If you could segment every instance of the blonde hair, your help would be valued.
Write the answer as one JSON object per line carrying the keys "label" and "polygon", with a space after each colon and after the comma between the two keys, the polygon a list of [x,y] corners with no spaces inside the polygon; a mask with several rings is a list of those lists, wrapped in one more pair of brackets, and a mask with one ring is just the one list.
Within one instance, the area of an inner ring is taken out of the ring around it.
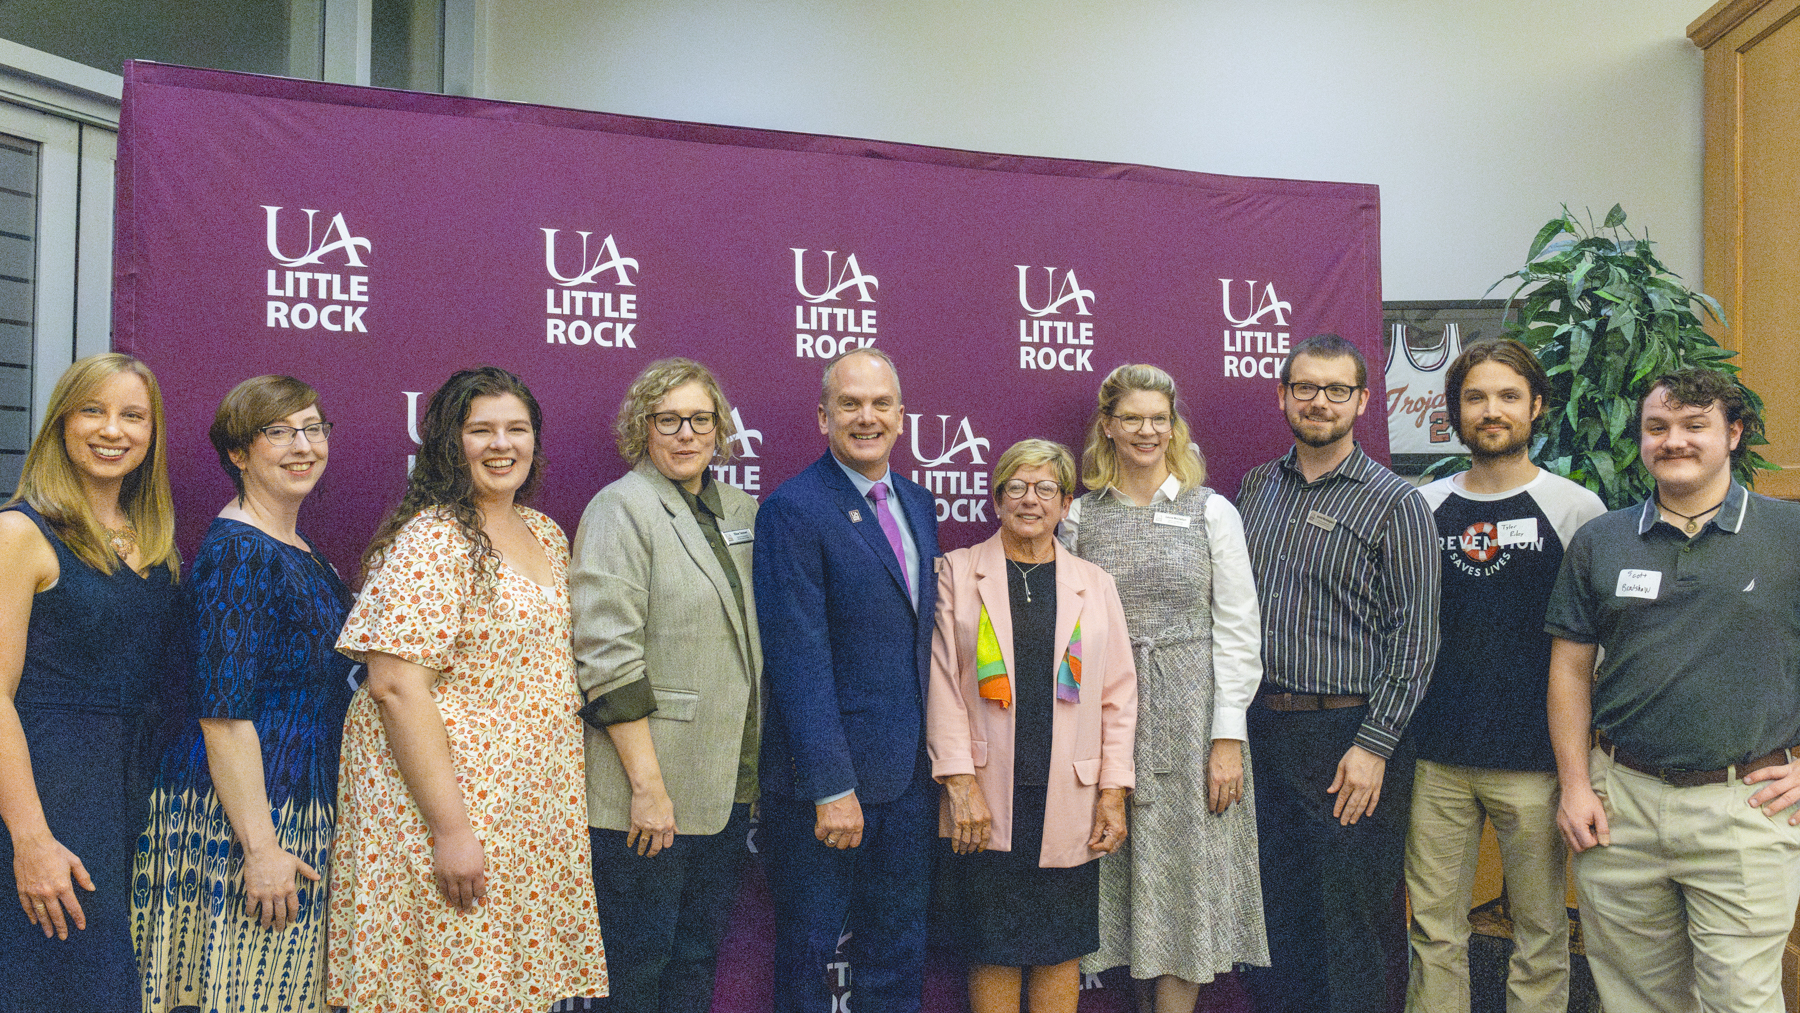
{"label": "blonde hair", "polygon": [[1139,391],[1163,394],[1168,399],[1172,424],[1165,456],[1167,466],[1185,492],[1206,482],[1205,462],[1192,444],[1190,428],[1181,411],[1178,392],[1174,380],[1166,371],[1150,364],[1126,364],[1115,368],[1101,384],[1097,398],[1097,409],[1090,423],[1082,456],[1082,482],[1089,490],[1102,490],[1117,483],[1119,470],[1116,449],[1104,430],[1105,423],[1126,395]]}
{"label": "blonde hair", "polygon": [[703,364],[689,358],[673,357],[652,362],[632,382],[621,404],[614,426],[617,448],[624,459],[635,467],[647,456],[650,425],[648,416],[675,389],[691,382],[698,382],[706,392],[718,417],[716,428],[712,434],[715,444],[714,457],[727,462],[733,455],[731,440],[736,433],[731,407],[713,373]]}
{"label": "blonde hair", "polygon": [[1060,443],[1036,438],[1023,440],[1009,447],[995,462],[991,479],[991,495],[998,504],[1003,494],[1002,487],[1021,469],[1050,466],[1064,495],[1073,495],[1075,483],[1075,463],[1072,452]]}
{"label": "blonde hair", "polygon": [[65,434],[67,418],[94,398],[99,387],[118,373],[133,372],[144,382],[148,395],[153,437],[144,462],[123,478],[118,503],[136,532],[140,555],[145,567],[166,566],[172,579],[178,579],[180,560],[175,544],[175,521],[167,469],[163,403],[159,387],[150,369],[136,358],[120,353],[105,353],[78,360],[67,369],[55,385],[42,424],[25,459],[17,490],[8,504],[24,501],[37,511],[78,558],[101,573],[112,574],[123,561],[110,546],[106,530],[94,514],[78,472],[67,453]]}

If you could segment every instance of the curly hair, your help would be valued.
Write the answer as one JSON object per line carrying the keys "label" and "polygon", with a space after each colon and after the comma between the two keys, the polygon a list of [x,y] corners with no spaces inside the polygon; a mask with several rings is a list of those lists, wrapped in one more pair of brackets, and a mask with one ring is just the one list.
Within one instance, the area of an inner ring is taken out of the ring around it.
{"label": "curly hair", "polygon": [[520,377],[492,365],[455,372],[431,397],[421,425],[421,444],[402,499],[383,521],[362,558],[364,582],[379,566],[403,526],[424,512],[441,511],[453,518],[469,544],[469,558],[480,586],[487,587],[498,574],[499,557],[482,528],[480,515],[474,501],[473,478],[462,440],[462,428],[470,413],[472,403],[477,397],[513,395],[527,408],[534,438],[534,450],[527,478],[514,497],[515,502],[527,502],[541,485],[544,458],[541,445],[542,413],[538,402]]}
{"label": "curly hair", "polygon": [[733,455],[731,441],[736,432],[732,417],[732,409],[713,373],[703,364],[688,358],[674,357],[651,362],[632,382],[620,406],[614,427],[617,448],[622,457],[635,468],[647,455],[650,426],[648,417],[671,391],[693,381],[702,384],[719,419],[714,433],[716,458],[727,462]]}
{"label": "curly hair", "polygon": [[1705,412],[1718,404],[1728,429],[1732,423],[1743,423],[1743,428],[1737,446],[1731,450],[1729,458],[1734,467],[1747,454],[1753,442],[1764,434],[1763,419],[1739,382],[1731,374],[1699,367],[1687,367],[1659,375],[1639,402],[1633,427],[1641,431],[1642,407],[1659,388],[1668,402],[1674,408],[1695,408]]}
{"label": "curly hair", "polygon": [[1179,394],[1173,379],[1166,371],[1149,364],[1126,364],[1115,368],[1104,380],[1097,394],[1097,409],[1090,422],[1082,455],[1082,482],[1090,490],[1102,490],[1118,481],[1118,460],[1115,446],[1105,432],[1105,424],[1125,396],[1138,391],[1164,394],[1169,401],[1172,425],[1164,460],[1184,491],[1204,484],[1206,476],[1205,461],[1193,444],[1189,425],[1181,411]]}

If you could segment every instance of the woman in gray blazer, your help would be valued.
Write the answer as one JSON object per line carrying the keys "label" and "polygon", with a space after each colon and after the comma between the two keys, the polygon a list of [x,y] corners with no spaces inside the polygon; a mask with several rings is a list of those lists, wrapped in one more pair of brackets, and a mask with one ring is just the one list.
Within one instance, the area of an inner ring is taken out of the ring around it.
{"label": "woman in gray blazer", "polygon": [[742,491],[714,480],[708,465],[731,455],[732,411],[711,371],[693,360],[674,358],[652,363],[631,383],[615,424],[618,449],[634,469],[596,494],[580,519],[569,572],[578,681],[585,697],[587,796],[595,884],[608,960],[612,1009],[707,1012],[711,1004],[715,964],[744,861],[749,810],[756,796],[761,703],[761,659],[751,581],[751,554],[756,502]]}

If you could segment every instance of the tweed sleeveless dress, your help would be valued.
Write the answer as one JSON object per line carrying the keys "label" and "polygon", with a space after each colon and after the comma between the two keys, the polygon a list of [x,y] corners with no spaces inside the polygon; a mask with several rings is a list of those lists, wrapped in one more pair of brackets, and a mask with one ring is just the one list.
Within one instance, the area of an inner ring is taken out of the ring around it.
{"label": "tweed sleeveless dress", "polygon": [[[1269,963],[1262,911],[1251,762],[1245,750],[1242,799],[1221,816],[1206,811],[1207,771],[1215,692],[1212,650],[1212,561],[1203,506],[1213,491],[1199,486],[1171,501],[1141,508],[1109,493],[1084,495],[1073,550],[1115,577],[1130,632],[1138,675],[1139,701],[1135,758],[1138,782],[1128,812],[1130,834],[1118,852],[1100,859],[1100,950],[1082,959],[1085,972],[1129,964],[1133,978],[1150,978],[1169,973],[1201,984],[1241,963]],[[1189,516],[1188,528],[1154,523],[1158,512]]]}

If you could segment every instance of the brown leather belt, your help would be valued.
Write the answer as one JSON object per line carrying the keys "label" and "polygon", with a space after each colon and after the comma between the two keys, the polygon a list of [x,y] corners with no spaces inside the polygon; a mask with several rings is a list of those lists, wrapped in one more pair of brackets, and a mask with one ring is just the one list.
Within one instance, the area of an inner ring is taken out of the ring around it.
{"label": "brown leather belt", "polygon": [[[1644,762],[1621,748],[1603,733],[1596,732],[1596,742],[1616,762],[1632,770],[1658,779],[1673,787],[1690,787],[1726,783],[1731,777],[1732,768],[1712,770],[1695,770],[1661,767]],[[1776,749],[1763,756],[1734,765],[1738,778],[1767,767],[1789,763],[1791,748]]]}
{"label": "brown leather belt", "polygon": [[1367,697],[1359,695],[1313,694],[1278,692],[1264,692],[1255,697],[1258,703],[1270,710],[1280,712],[1315,711],[1345,708],[1366,705]]}

